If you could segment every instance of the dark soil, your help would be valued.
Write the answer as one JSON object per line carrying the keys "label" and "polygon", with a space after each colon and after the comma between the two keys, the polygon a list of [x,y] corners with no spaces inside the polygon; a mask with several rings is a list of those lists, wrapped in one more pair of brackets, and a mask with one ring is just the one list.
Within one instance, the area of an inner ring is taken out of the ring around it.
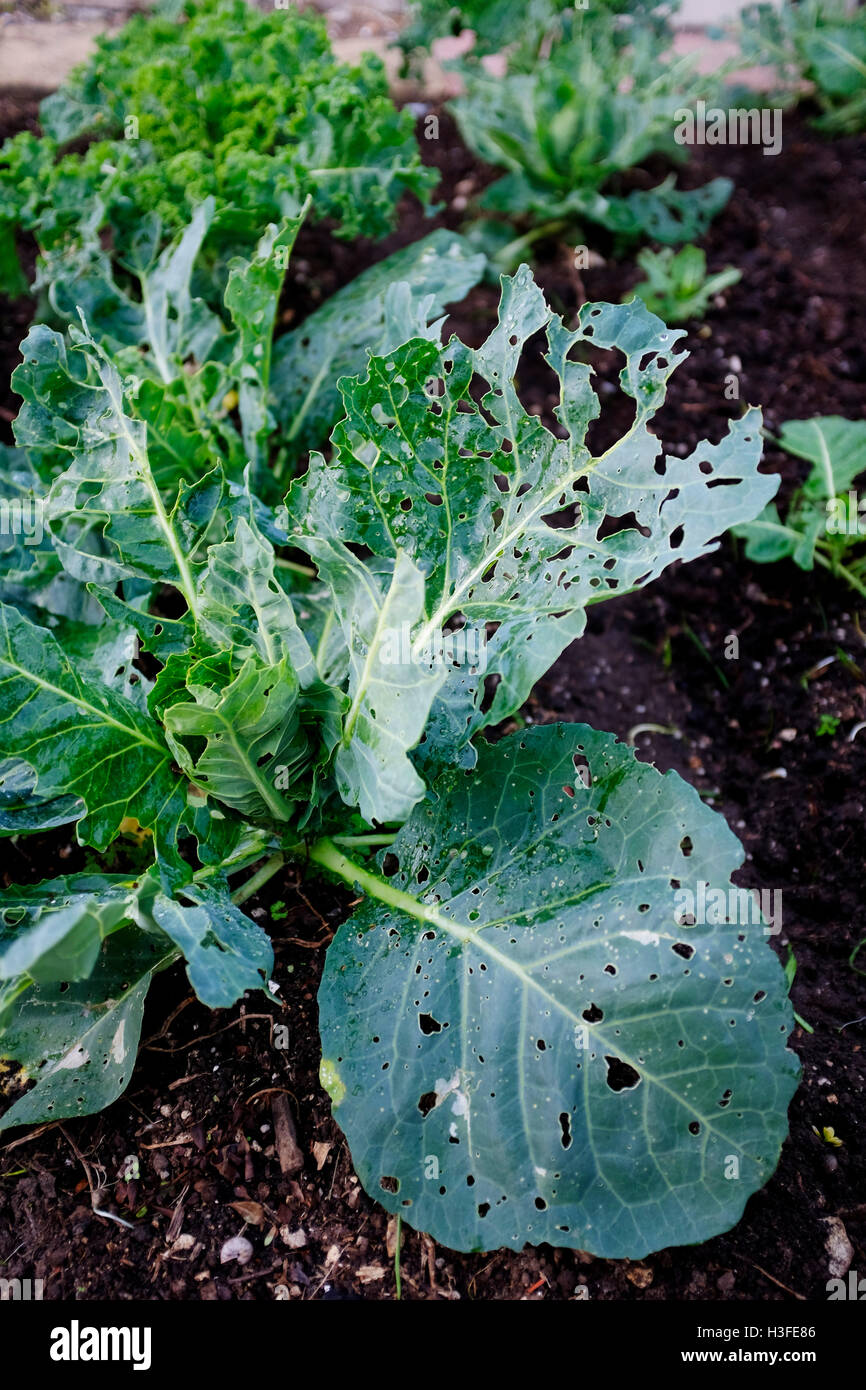
{"label": "dark soil", "polygon": [[[670,732],[635,734],[640,757],[679,770],[732,825],[747,850],[741,883],[784,890],[784,924],[773,945],[785,959],[792,945],[798,966],[792,999],[805,1023],[792,1036],[804,1068],[779,1169],[733,1231],[701,1246],[668,1250],[635,1264],[546,1248],[462,1258],[404,1226],[403,1295],[411,1299],[826,1299],[828,1217],[840,1218],[855,1249],[853,1268],[866,1269],[864,1122],[866,989],[847,958],[866,931],[862,861],[866,760],[866,644],[855,594],[821,574],[804,574],[792,565],[750,567],[727,539],[712,556],[670,573],[645,593],[591,609],[588,633],[541,682],[526,713],[532,720],[581,720],[624,737],[638,724],[656,724]],[[361,1189],[317,1076],[316,989],[326,944],[347,910],[348,894],[288,872],[251,905],[274,937],[279,995],[214,1015],[197,1004],[180,968],[159,978],[148,1005],[141,1056],[128,1092],[102,1116],[48,1127],[0,1145],[0,1268],[5,1276],[43,1277],[46,1298],[172,1299],[389,1298],[394,1296],[393,1225]],[[727,173],[737,189],[706,241],[711,269],[738,265],[744,278],[687,338],[692,357],[676,372],[657,430],[673,453],[718,437],[742,405],[725,397],[726,376],[737,376],[741,400],[764,404],[768,427],[815,414],[864,415],[866,291],[866,141],[822,141],[792,118],[777,159],[755,148],[705,149],[685,173],[690,183]],[[315,228],[303,231],[284,314],[292,322],[374,260],[437,225],[459,226],[463,200],[487,181],[443,118],[440,140],[424,147],[443,172],[445,208],[433,224],[408,206],[398,232],[380,247],[339,243]],[[618,299],[637,278],[628,260],[576,274],[567,247],[540,247],[539,278],[555,305],[570,317],[583,297]],[[43,835],[10,846],[9,875],[34,879],[84,864],[87,854],[60,835]],[[497,294],[481,286],[448,325],[476,343],[492,325]],[[303,1164],[281,1173],[273,1110],[288,1098]],[[553,402],[548,370],[537,360],[519,383],[526,402],[547,416]],[[223,1241],[244,1230],[256,1252],[247,1267],[219,1263]],[[612,425],[624,419],[614,363],[597,363]],[[788,488],[806,467],[768,447],[765,466],[783,473]],[[4,324],[0,384],[16,355],[18,318]],[[840,720],[833,735],[815,732],[823,714]],[[815,1131],[831,1125],[843,1143],[831,1147]],[[138,1176],[119,1176],[129,1155],[138,1157]],[[739,657],[725,658],[727,635],[739,637]],[[95,1205],[133,1223],[133,1230],[93,1211]]]}

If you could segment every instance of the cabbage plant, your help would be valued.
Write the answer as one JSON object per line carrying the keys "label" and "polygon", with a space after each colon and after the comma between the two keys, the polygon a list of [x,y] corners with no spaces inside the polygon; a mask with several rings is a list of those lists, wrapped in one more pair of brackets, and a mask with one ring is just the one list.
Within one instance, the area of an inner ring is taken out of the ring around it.
{"label": "cabbage plant", "polygon": [[[20,836],[67,825],[100,867],[5,889],[0,898],[0,1048],[19,1085],[1,1128],[88,1114],[115,1101],[131,1077],[147,990],[155,974],[181,960],[202,1002],[221,1009],[271,981],[272,945],[242,906],[291,860],[364,896],[329,948],[319,997],[323,1079],[365,1189],[384,1206],[456,1250],[547,1241],[617,1258],[704,1239],[730,1226],[776,1165],[798,1067],[785,1042],[793,1022],[783,973],[759,926],[743,926],[732,909],[705,923],[683,916],[678,893],[703,887],[725,902],[744,852],[723,820],[674,772],[662,775],[611,734],[562,723],[502,732],[555,659],[584,630],[587,606],[641,588],[675,562],[711,553],[721,532],[758,514],[777,484],[760,472],[760,415],[752,409],[685,458],[665,454],[650,426],[683,354],[680,338],[641,304],[585,304],[571,328],[550,308],[527,267],[503,282],[497,326],[476,349],[405,312],[409,341],[388,345],[338,384],[343,407],[326,455],[314,452],[275,506],[255,490],[261,470],[239,467],[218,411],[225,363],[239,363],[245,438],[264,451],[276,426],[261,335],[279,291],[267,258],[292,235],[273,227],[253,260],[235,263],[226,296],[234,329],[225,333],[189,290],[189,257],[149,297],[151,351],[159,343],[170,375],[180,361],[202,423],[192,470],[172,428],[183,382],[157,406],[138,333],[94,335],[85,310],[65,334],[38,324],[22,346],[16,447],[3,458],[8,516],[38,517],[40,527],[10,529],[0,620],[0,832]],[[634,420],[603,453],[590,452],[586,430],[601,412],[589,355],[615,349]],[[526,411],[516,383],[528,340],[541,332],[560,393],[554,423]],[[410,287],[395,285],[390,307],[412,305]]]}

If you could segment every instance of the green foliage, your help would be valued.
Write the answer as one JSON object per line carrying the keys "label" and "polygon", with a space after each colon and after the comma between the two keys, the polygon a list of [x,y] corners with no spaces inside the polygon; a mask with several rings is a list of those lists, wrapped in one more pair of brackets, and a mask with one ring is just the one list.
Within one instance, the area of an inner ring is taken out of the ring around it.
{"label": "green foliage", "polygon": [[[691,58],[670,58],[667,41],[645,28],[634,28],[625,46],[615,26],[593,16],[528,72],[510,70],[503,78],[481,69],[461,69],[466,92],[450,105],[466,143],[481,159],[509,170],[482,195],[481,207],[498,219],[526,215],[532,223],[556,232],[590,223],[607,228],[623,242],[648,237],[669,245],[698,238],[731,194],[730,180],[718,179],[695,191],[677,191],[672,176],[650,190],[634,190],[623,197],[611,186],[617,177],[656,154],[681,162],[685,150],[675,141],[676,113],[708,93],[715,80],[697,76]],[[521,240],[498,252],[501,265],[520,257]],[[539,233],[535,229],[524,239],[528,244]]]}
{"label": "green foliage", "polygon": [[340,290],[293,331],[283,334],[274,345],[272,380],[273,410],[281,430],[280,441],[284,459],[293,463],[300,454],[322,444],[339,415],[341,402],[338,379],[360,372],[368,353],[384,354],[412,336],[438,336],[445,303],[461,301],[483,273],[486,261],[482,253],[473,252],[465,239],[441,229],[372,266]]}
{"label": "green foliage", "polygon": [[687,244],[675,253],[672,248],[665,248],[658,252],[646,248],[637,255],[638,264],[647,278],[634,286],[633,293],[641,298],[649,310],[669,323],[681,323],[691,319],[701,319],[705,314],[710,300],[724,289],[738,282],[742,272],[731,267],[708,277],[706,273],[706,256],[702,248]]}
{"label": "green foliage", "polygon": [[[213,196],[218,214],[211,238],[216,256],[251,248],[267,223],[295,218],[307,196],[314,196],[314,216],[333,219],[340,237],[382,236],[392,227],[399,198],[407,190],[426,200],[437,176],[421,164],[409,112],[398,112],[391,101],[382,63],[368,55],[352,68],[337,63],[331,54],[323,20],[295,6],[263,12],[241,0],[189,0],[181,7],[165,5],[154,14],[134,16],[116,36],[99,39],[96,54],[41,104],[42,137],[23,131],[0,149],[0,270],[15,290],[11,235],[17,226],[33,232],[43,251],[88,243],[100,227],[109,228],[115,253],[121,261],[134,254],[141,217],[155,214],[168,236],[186,226],[199,202]],[[87,139],[83,154],[68,148]]]}
{"label": "green foliage", "polygon": [[[758,935],[747,938],[735,926],[679,926],[673,881],[694,891],[701,881],[726,889],[744,853],[727,826],[676,776],[636,762],[633,751],[584,725],[528,729],[482,749],[475,776],[449,772],[436,785],[436,801],[417,808],[388,852],[397,865],[378,901],[374,893],[341,928],[329,952],[320,995],[320,1023],[331,1069],[326,1078],[360,1178],[382,1203],[452,1248],[468,1251],[545,1242],[578,1247],[609,1258],[638,1257],[672,1243],[699,1242],[738,1219],[747,1197],[774,1168],[798,1067],[783,1045],[791,1018],[781,968]],[[731,1181],[730,1155],[738,1158],[738,1182]]]}
{"label": "green foliage", "polygon": [[[324,1076],[370,1191],[391,1177],[403,1186],[394,1207],[460,1249],[545,1238],[617,1255],[705,1237],[729,1224],[775,1164],[795,1072],[783,1042],[790,1023],[783,974],[757,932],[684,926],[674,890],[703,878],[724,887],[743,856],[732,834],[673,773],[661,778],[611,738],[585,729],[541,729],[489,746],[482,732],[515,712],[564,647],[583,630],[587,605],[643,586],[674,562],[710,552],[720,531],[757,515],[777,484],[758,472],[761,421],[754,410],[686,459],[663,455],[650,426],[681,353],[678,338],[640,303],[585,305],[572,330],[549,308],[526,266],[503,284],[498,326],[476,349],[427,326],[444,295],[443,274],[474,275],[456,238],[437,243],[449,265],[403,257],[414,278],[383,292],[375,275],[342,300],[348,315],[367,305],[375,354],[339,384],[343,417],[279,506],[272,499],[271,333],[279,282],[271,252],[291,246],[298,220],[269,228],[250,258],[233,261],[220,314],[194,295],[190,276],[214,206],[208,202],[164,251],[156,222],[143,229],[123,286],[98,256],[81,268],[81,316],[63,335],[41,324],[29,333],[13,383],[24,400],[3,472],[9,521],[29,502],[43,524],[25,536],[11,523],[0,607],[0,834],[26,834],[67,823],[105,866],[0,894],[0,1047],[30,1086],[2,1117],[2,1127],[86,1113],[113,1101],[128,1081],[152,975],[182,958],[199,999],[220,1009],[269,980],[271,944],[240,906],[289,856],[362,886],[370,904],[340,930],[322,989]],[[618,349],[635,419],[621,438],[594,456],[585,439],[601,408],[586,359],[589,349]],[[527,342],[542,330],[560,390],[555,431],[524,408],[515,384]],[[334,340],[314,353],[326,381],[364,347],[332,310],[317,328]],[[342,853],[381,842],[383,824],[404,825],[393,849],[400,874],[376,873]],[[578,1018],[599,1026],[606,1019],[577,1071],[567,1040]],[[139,842],[134,873],[115,872],[117,840],[131,830]],[[382,1102],[382,1061],[405,1046],[408,1062]],[[610,1059],[643,1071],[636,1091],[611,1086]],[[421,1186],[429,1152],[449,1174],[435,1189]],[[51,299],[66,315],[70,289],[60,260]],[[325,420],[333,407],[304,380],[298,388]],[[728,1183],[719,1163],[740,1154],[740,1184]]]}
{"label": "green foliage", "polygon": [[[369,351],[387,349],[411,332],[428,333],[428,319],[441,319],[445,300],[462,297],[481,275],[484,261],[460,236],[441,230],[384,260],[346,286],[294,330],[274,339],[277,305],[292,246],[307,208],[280,229],[268,227],[249,259],[234,256],[227,265],[220,314],[192,291],[201,249],[216,214],[212,197],[198,207],[188,227],[160,252],[166,235],[158,216],[142,217],[132,254],[121,275],[98,244],[51,253],[44,260],[49,305],[60,320],[80,326],[82,313],[90,336],[130,386],[126,409],[146,436],[150,467],[158,486],[175,502],[181,483],[192,489],[203,507],[209,495],[203,477],[217,464],[230,485],[237,484],[250,465],[256,491],[267,498],[276,491],[270,468],[288,473],[311,446],[324,444],[341,408],[337,376],[361,370]],[[62,432],[45,434],[39,373],[21,373],[18,386],[26,402],[17,422],[18,437],[45,480],[60,462]],[[57,335],[52,337],[60,371],[76,376],[76,354],[70,359]]]}
{"label": "green foliage", "polygon": [[783,0],[781,5],[756,4],[744,11],[742,41],[746,59],[774,66],[782,86],[781,97],[791,103],[802,96],[805,83],[809,83],[822,113],[813,124],[828,135],[854,134],[866,128],[866,9],[851,6],[844,0]]}
{"label": "green foliage", "polygon": [[866,422],[830,416],[785,423],[776,442],[785,452],[812,464],[805,481],[791,495],[784,522],[775,503],[769,503],[757,519],[733,528],[734,534],[746,540],[746,557],[761,564],[791,558],[802,570],[810,570],[817,564],[843,579],[857,592],[866,596],[866,511],[851,486],[857,477],[866,471]]}
{"label": "green foliage", "polygon": [[[408,56],[419,50],[429,50],[435,39],[471,30],[474,36],[473,46],[466,59],[471,62],[487,54],[508,52],[510,64],[530,69],[543,56],[552,41],[570,35],[583,16],[573,0],[461,0],[460,4],[445,0],[414,0],[410,7],[410,23],[400,36],[399,45]],[[622,34],[629,34],[632,21],[664,31],[669,17],[677,8],[678,0],[666,5],[653,0],[594,0],[593,18],[616,15],[622,17]]]}

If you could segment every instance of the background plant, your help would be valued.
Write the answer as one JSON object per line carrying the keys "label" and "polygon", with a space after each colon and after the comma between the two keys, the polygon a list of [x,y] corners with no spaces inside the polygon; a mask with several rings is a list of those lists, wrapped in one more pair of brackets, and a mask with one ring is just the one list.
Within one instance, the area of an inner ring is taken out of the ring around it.
{"label": "background plant", "polygon": [[664,248],[657,252],[645,247],[637,256],[637,264],[645,274],[645,279],[636,283],[632,292],[641,298],[650,310],[669,323],[681,323],[691,319],[700,319],[705,315],[708,304],[713,297],[740,280],[741,272],[731,266],[708,277],[706,273],[706,254],[701,248],[688,244],[675,253],[672,248]]}
{"label": "background plant", "polygon": [[849,495],[852,482],[866,470],[866,422],[830,416],[785,423],[775,443],[791,456],[809,461],[811,467],[805,482],[792,493],[783,522],[775,503],[769,503],[758,518],[734,528],[734,534],[744,538],[746,558],[763,564],[789,558],[807,572],[817,564],[841,578],[857,592],[866,596],[866,515],[860,512],[856,495]]}
{"label": "background plant", "polygon": [[[603,14],[577,23],[568,37],[553,43],[548,54],[528,72],[511,70],[504,77],[462,65],[465,93],[450,104],[465,142],[478,157],[509,171],[484,191],[479,205],[494,218],[478,225],[486,246],[506,268],[538,237],[567,232],[576,236],[583,223],[601,225],[623,242],[648,237],[666,244],[697,238],[730,197],[731,181],[719,178],[696,190],[677,190],[672,174],[651,189],[619,193],[616,178],[656,155],[681,163],[687,152],[675,141],[676,112],[717,90],[717,80],[697,75],[691,57],[671,58],[669,37],[638,26],[628,31],[626,43],[613,22]],[[509,223],[523,216],[530,229],[518,238]]]}
{"label": "background plant", "polygon": [[[474,42],[462,61],[472,63],[489,54],[507,53],[511,70],[528,70],[545,56],[554,41],[572,32],[572,27],[581,22],[580,12],[571,0],[528,0],[527,4],[512,0],[462,0],[459,4],[445,0],[415,0],[410,6],[410,22],[400,35],[399,44],[408,58],[429,50],[437,38],[459,35],[466,30],[472,31]],[[666,31],[669,19],[678,7],[678,3],[660,4],[655,0],[601,0],[593,7],[595,17],[602,13],[621,17],[623,35],[633,23]]]}
{"label": "background plant", "polygon": [[780,97],[791,104],[802,98],[805,83],[809,83],[821,113],[814,121],[815,126],[827,134],[855,134],[866,127],[866,11],[861,7],[848,5],[845,0],[784,0],[780,6],[754,5],[743,12],[743,45],[746,58],[775,67],[781,84]]}

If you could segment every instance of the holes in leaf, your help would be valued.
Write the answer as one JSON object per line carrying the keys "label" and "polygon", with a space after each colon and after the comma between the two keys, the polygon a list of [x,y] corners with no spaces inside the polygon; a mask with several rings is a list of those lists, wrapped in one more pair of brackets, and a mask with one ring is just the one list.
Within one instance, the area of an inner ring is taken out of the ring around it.
{"label": "holes in leaf", "polygon": [[729,1089],[726,1089],[719,1101],[718,1104],[721,1108],[725,1108],[729,1103],[733,1092]]}
{"label": "holes in leaf", "polygon": [[606,1084],[614,1093],[632,1089],[638,1085],[641,1079],[640,1075],[637,1070],[622,1060],[613,1056],[605,1055],[605,1060],[607,1067]]}
{"label": "holes in leaf", "polygon": [[639,523],[636,515],[633,511],[619,516],[606,516],[599,527],[597,535],[600,541],[629,530],[636,530],[645,538],[649,538],[651,534],[649,528]]}
{"label": "holes in leaf", "polygon": [[534,1203],[537,1210],[541,1212],[547,1210],[547,1204],[545,1200],[540,1197],[536,1197]]}
{"label": "holes in leaf", "polygon": [[442,1025],[429,1013],[425,1014],[421,1013],[418,1019],[421,1032],[427,1036],[438,1033],[442,1031]]}
{"label": "holes in leaf", "polygon": [[542,1052],[546,1050],[547,1045],[544,1039],[540,1038],[536,1040],[536,1046],[537,1050]]}
{"label": "holes in leaf", "polygon": [[561,1144],[563,1149],[567,1150],[571,1147],[572,1139],[570,1117],[567,1112],[562,1112],[559,1117],[559,1121],[561,1128]]}
{"label": "holes in leaf", "polygon": [[384,856],[382,866],[382,871],[386,877],[391,877],[397,872],[400,866],[397,856],[390,852]]}
{"label": "holes in leaf", "polygon": [[694,1120],[689,1123],[688,1129],[690,1133],[695,1136],[699,1135],[701,1131],[701,1127],[699,1121]]}
{"label": "holes in leaf", "polygon": [[386,1175],[379,1178],[379,1185],[382,1190],[393,1195],[399,1193],[400,1187],[399,1179],[393,1176]]}
{"label": "holes in leaf", "polygon": [[478,1216],[483,1219],[488,1213],[490,1209],[490,1204],[486,1202],[478,1205],[477,1210]]}
{"label": "holes in leaf", "polygon": [[693,843],[690,837],[686,834],[681,841],[679,846],[683,856],[687,858],[691,856],[694,848]]}
{"label": "holes in leaf", "polygon": [[753,997],[753,1002],[758,1003],[762,1001],[766,996],[766,992],[762,990],[758,990]]}
{"label": "holes in leaf", "polygon": [[603,1011],[593,1002],[587,1009],[582,1012],[582,1016],[585,1021],[589,1023],[594,1023],[601,1022],[604,1017]]}
{"label": "holes in leaf", "polygon": [[687,943],[681,942],[676,942],[671,947],[672,951],[684,959],[689,960],[694,956],[695,951],[693,947]]}
{"label": "holes in leaf", "polygon": [[617,973],[616,967],[612,963],[608,963],[604,968],[604,972],[614,977]]}
{"label": "holes in leaf", "polygon": [[475,1179],[473,1175],[469,1174],[466,1178],[466,1182],[467,1186],[472,1187],[475,1183]]}
{"label": "holes in leaf", "polygon": [[437,506],[443,505],[443,498],[441,494],[429,492],[425,494],[425,500],[432,505]]}
{"label": "holes in leaf", "polygon": [[423,1094],[419,1099],[417,1107],[419,1111],[424,1118],[435,1108],[437,1099],[435,1091],[431,1091]]}

